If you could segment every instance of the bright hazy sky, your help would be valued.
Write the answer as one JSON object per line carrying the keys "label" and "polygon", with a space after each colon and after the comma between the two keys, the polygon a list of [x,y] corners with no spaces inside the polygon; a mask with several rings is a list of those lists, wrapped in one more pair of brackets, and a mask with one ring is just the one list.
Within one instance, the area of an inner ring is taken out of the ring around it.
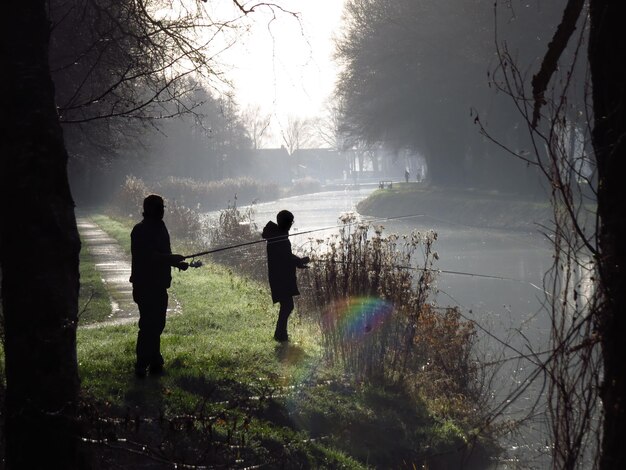
{"label": "bright hazy sky", "polygon": [[276,19],[272,21],[272,16],[266,11],[261,10],[249,15],[250,31],[246,37],[225,53],[220,59],[229,65],[228,75],[235,85],[235,99],[243,111],[250,105],[259,105],[263,112],[274,115],[273,138],[264,146],[280,146],[280,124],[285,125],[288,116],[307,118],[320,115],[329,96],[333,91],[337,70],[332,58],[334,49],[333,38],[339,31],[344,0],[280,0],[279,4],[287,10],[299,13],[299,20],[288,14],[276,12]]}

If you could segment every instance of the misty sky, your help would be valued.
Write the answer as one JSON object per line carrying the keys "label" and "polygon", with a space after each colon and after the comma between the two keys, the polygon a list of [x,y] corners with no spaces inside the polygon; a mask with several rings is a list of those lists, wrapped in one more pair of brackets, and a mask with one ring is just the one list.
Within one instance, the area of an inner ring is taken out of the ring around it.
{"label": "misty sky", "polygon": [[318,0],[312,1],[286,0],[279,3],[285,8],[299,13],[300,22],[289,14],[277,14],[275,21],[268,12],[259,11],[251,15],[250,31],[246,38],[224,53],[222,59],[228,66],[228,75],[236,86],[235,97],[243,110],[249,105],[259,105],[265,112],[274,114],[273,139],[264,146],[280,146],[279,124],[284,125],[289,115],[305,118],[319,115],[333,90],[337,69],[332,59],[333,47],[332,37],[339,31],[344,0]]}

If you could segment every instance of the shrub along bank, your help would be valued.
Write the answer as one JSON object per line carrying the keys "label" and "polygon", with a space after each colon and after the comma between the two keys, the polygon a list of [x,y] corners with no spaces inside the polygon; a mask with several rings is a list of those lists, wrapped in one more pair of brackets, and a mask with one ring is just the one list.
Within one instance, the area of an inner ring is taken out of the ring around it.
{"label": "shrub along bank", "polygon": [[[291,343],[277,345],[272,338],[276,312],[265,285],[237,274],[230,268],[211,263],[201,269],[175,272],[171,292],[181,304],[183,314],[170,316],[163,338],[163,348],[167,363],[167,375],[138,380],[132,374],[136,329],[134,325],[105,326],[78,332],[78,350],[85,403],[83,410],[85,448],[99,456],[96,468],[108,468],[114,461],[117,468],[133,468],[151,461],[155,468],[171,468],[172,463],[237,468],[260,466],[271,468],[421,468],[457,468],[461,459],[475,463],[475,468],[486,467],[486,457],[496,449],[462,408],[453,410],[463,385],[453,381],[428,360],[437,354],[423,349],[412,349],[409,356],[391,346],[382,350],[366,340],[359,346],[356,338],[341,337],[356,331],[341,325],[336,314],[330,315],[338,329],[328,325],[328,318],[312,311],[314,302],[300,301],[290,323]],[[427,394],[446,392],[416,381],[405,381],[385,375],[394,358],[405,362],[388,371],[395,376],[412,374],[416,368],[426,368],[431,380],[455,387],[452,395],[441,397],[447,406],[436,410],[437,399]],[[435,337],[442,333],[431,309],[421,312],[426,328],[414,332],[410,338],[415,344],[423,336],[434,336],[426,347],[437,348]],[[127,235],[130,226],[104,217],[94,219],[113,236]],[[447,313],[442,317],[448,332],[445,341],[455,340],[467,333]],[[326,269],[309,275],[315,284],[327,276],[335,277],[342,273]],[[376,338],[407,339],[396,331],[410,324],[402,322],[387,328],[395,334]],[[388,289],[406,289],[406,277],[398,284],[384,278]],[[449,355],[460,362],[458,351],[467,352],[461,343]],[[370,351],[383,360],[372,366]],[[403,318],[410,322],[416,320],[408,310]],[[361,262],[376,261],[363,254]],[[364,280],[351,280],[353,288]],[[356,374],[349,364],[357,364]]]}

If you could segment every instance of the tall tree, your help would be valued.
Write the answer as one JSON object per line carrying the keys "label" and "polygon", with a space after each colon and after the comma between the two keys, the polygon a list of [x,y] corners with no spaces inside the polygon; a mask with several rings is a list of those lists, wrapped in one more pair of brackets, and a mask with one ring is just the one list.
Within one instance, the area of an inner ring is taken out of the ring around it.
{"label": "tall tree", "polygon": [[[525,190],[528,185],[520,175],[527,173],[524,164],[502,155],[497,148],[487,146],[473,125],[470,110],[476,109],[489,116],[489,125],[496,131],[507,131],[516,147],[524,143],[519,140],[525,134],[519,129],[521,121],[517,113],[507,111],[508,102],[487,87],[487,72],[494,58],[493,2],[489,0],[426,0],[417,2],[404,0],[349,0],[346,5],[346,32],[337,43],[337,54],[344,67],[336,90],[343,103],[344,128],[351,134],[372,144],[382,144],[394,152],[408,147],[426,158],[431,179],[441,185],[465,185]],[[508,26],[513,25],[525,40],[517,40],[521,56],[537,56],[542,50],[536,47],[547,39],[536,31],[538,13],[533,17],[522,7],[501,21]],[[542,3],[542,18],[557,10]],[[509,4],[517,6],[518,1],[512,0]]]}
{"label": "tall tree", "polygon": [[597,202],[599,222],[598,239],[599,252],[597,260],[601,293],[600,330],[604,364],[604,379],[601,389],[604,411],[604,424],[600,468],[604,470],[626,468],[626,454],[623,448],[626,425],[626,343],[626,246],[626,187],[624,183],[626,147],[626,66],[623,59],[626,55],[626,36],[623,23],[626,16],[626,3],[609,0],[590,0],[590,34],[588,51],[593,87],[593,106],[594,122],[592,139],[599,180]]}
{"label": "tall tree", "polygon": [[2,30],[2,116],[3,128],[0,179],[1,195],[5,205],[0,232],[0,262],[2,269],[2,296],[5,340],[6,390],[6,464],[8,469],[49,468],[52,463],[58,468],[77,469],[75,416],[79,386],[75,342],[79,282],[78,259],[80,244],[66,172],[67,155],[54,101],[54,88],[48,65],[49,24],[44,0],[12,2],[4,7],[6,22]]}

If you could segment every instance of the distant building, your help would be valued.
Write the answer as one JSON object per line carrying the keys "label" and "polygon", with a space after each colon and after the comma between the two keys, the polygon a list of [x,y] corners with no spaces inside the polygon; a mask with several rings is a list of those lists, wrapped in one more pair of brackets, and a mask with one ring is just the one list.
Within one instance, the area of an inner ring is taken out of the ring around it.
{"label": "distant building", "polygon": [[252,151],[252,155],[250,167],[247,172],[248,175],[257,180],[271,182],[283,185],[291,184],[292,179],[295,177],[295,166],[294,159],[290,156],[285,148],[281,148],[265,149],[257,149]]}
{"label": "distant building", "polygon": [[344,154],[332,149],[298,149],[290,156],[285,147],[253,150],[250,167],[246,171],[247,175],[258,180],[277,183],[281,185],[291,184],[294,179],[309,178],[317,180],[323,184],[344,179],[350,172],[350,166]]}
{"label": "distant building", "polygon": [[338,151],[331,149],[299,149],[293,152],[293,155],[296,166],[296,178],[300,178],[309,177],[318,180],[323,184],[329,181],[335,181],[343,179],[345,172],[349,170],[349,167],[344,156]]}

